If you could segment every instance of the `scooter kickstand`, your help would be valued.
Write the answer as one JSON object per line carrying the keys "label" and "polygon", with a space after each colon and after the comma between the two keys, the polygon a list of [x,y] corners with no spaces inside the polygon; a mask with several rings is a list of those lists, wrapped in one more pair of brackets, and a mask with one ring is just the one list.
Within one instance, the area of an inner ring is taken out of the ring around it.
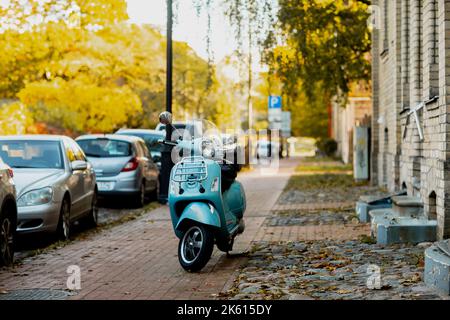
{"label": "scooter kickstand", "polygon": [[247,250],[246,251],[239,253],[233,253],[227,252],[226,255],[227,253],[227,258],[236,258],[241,257],[248,256],[250,252],[251,251]]}

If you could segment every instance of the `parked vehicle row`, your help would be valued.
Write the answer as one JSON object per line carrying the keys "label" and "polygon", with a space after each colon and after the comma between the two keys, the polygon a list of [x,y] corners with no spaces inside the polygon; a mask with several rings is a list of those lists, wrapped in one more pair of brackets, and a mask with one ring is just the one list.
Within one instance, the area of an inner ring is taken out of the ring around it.
{"label": "parked vehicle row", "polygon": [[[134,206],[142,207],[147,199],[157,200],[159,190],[159,170],[161,166],[161,143],[165,138],[165,125],[171,125],[182,141],[184,135],[195,137],[193,141],[199,142],[198,149],[204,156],[221,157],[230,152],[235,154],[237,149],[237,138],[231,135],[223,137],[209,122],[193,122],[161,123],[155,130],[133,129],[122,129],[114,134],[86,135],[79,137],[75,140],[65,136],[51,135],[30,135],[0,136],[0,265],[12,264],[16,235],[43,233],[56,235],[58,239],[65,240],[70,238],[72,225],[76,221],[82,221],[93,228],[98,224],[98,197],[121,197]],[[222,165],[221,180],[214,180],[217,185],[219,181],[224,193],[232,185],[237,185],[235,181],[237,166]],[[192,147],[197,145],[186,141],[183,147],[191,154]],[[201,136],[206,132],[212,133],[208,140]],[[226,248],[231,249],[232,244]]]}
{"label": "parked vehicle row", "polygon": [[98,226],[98,197],[121,196],[135,206],[143,206],[147,197],[157,199],[159,187],[159,167],[152,159],[148,146],[152,142],[149,138],[147,143],[138,136],[122,134],[80,136],[75,140],[65,136],[49,135],[30,135],[0,136],[0,265],[8,265],[12,263],[16,235],[41,233],[56,235],[58,239],[65,240],[70,239],[71,227],[75,221],[81,221],[92,227]]}

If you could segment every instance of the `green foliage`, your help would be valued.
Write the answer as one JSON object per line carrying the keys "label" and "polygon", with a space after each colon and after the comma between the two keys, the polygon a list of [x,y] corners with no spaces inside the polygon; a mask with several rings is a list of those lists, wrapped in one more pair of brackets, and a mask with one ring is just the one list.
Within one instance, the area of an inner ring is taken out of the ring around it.
{"label": "green foliage", "polygon": [[273,60],[276,66],[276,70],[292,93],[300,79],[303,88],[309,98],[317,98],[316,90],[319,84],[323,92],[329,97],[339,94],[345,95],[349,93],[350,84],[356,81],[370,79],[370,63],[368,58],[371,42],[370,33],[367,23],[369,16],[367,4],[354,0],[279,0],[280,9],[278,15],[282,32],[286,43],[286,47],[273,51]]}
{"label": "green foliage", "polygon": [[319,151],[324,155],[328,157],[334,156],[337,150],[338,146],[337,142],[334,139],[330,138],[320,138],[316,143],[316,145]]}

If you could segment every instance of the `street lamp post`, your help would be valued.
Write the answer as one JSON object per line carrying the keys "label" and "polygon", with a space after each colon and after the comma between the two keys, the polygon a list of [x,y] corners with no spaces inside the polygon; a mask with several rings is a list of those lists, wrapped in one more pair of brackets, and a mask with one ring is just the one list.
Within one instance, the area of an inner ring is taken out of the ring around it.
{"label": "street lamp post", "polygon": [[[173,20],[173,5],[172,0],[167,0],[167,50],[166,57],[167,61],[166,74],[166,111],[173,113],[172,112],[172,107],[173,67],[173,44],[172,40]],[[167,202],[168,197],[170,174],[173,164],[171,157],[172,147],[163,144],[162,151],[162,166],[160,176],[160,191],[159,198],[161,202]],[[172,127],[166,124],[166,140],[170,141],[172,134]]]}

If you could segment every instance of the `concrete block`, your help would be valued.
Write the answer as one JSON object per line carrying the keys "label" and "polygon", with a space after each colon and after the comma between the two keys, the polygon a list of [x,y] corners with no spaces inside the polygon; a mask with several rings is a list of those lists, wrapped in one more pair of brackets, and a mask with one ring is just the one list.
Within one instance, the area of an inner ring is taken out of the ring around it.
{"label": "concrete block", "polygon": [[356,212],[359,218],[360,222],[366,223],[371,222],[371,218],[369,214],[371,211],[381,209],[392,208],[392,199],[393,197],[406,194],[406,192],[402,192],[393,196],[384,197],[374,196],[361,196],[359,200],[356,204]]}
{"label": "concrete block", "polygon": [[420,198],[409,196],[396,196],[391,198],[393,203],[392,206],[394,212],[401,216],[410,217],[416,217],[423,216],[424,207],[423,203]]}
{"label": "concrete block", "polygon": [[446,240],[435,244],[425,250],[425,261],[424,280],[426,285],[438,291],[443,294],[450,295],[450,255],[438,248],[440,245],[444,245],[448,247],[448,240]]}
{"label": "concrete block", "polygon": [[375,220],[376,224],[375,228],[377,243],[380,244],[386,245],[398,243],[412,243],[431,242],[436,241],[437,227],[437,221],[433,221],[422,218],[421,219],[405,217],[380,217]]}
{"label": "concrete block", "polygon": [[360,222],[365,223],[371,222],[371,218],[369,214],[371,211],[375,210],[388,208],[392,208],[392,203],[387,203],[389,202],[379,204],[377,205],[372,205],[362,201],[358,201],[356,204],[356,211],[359,218]]}

